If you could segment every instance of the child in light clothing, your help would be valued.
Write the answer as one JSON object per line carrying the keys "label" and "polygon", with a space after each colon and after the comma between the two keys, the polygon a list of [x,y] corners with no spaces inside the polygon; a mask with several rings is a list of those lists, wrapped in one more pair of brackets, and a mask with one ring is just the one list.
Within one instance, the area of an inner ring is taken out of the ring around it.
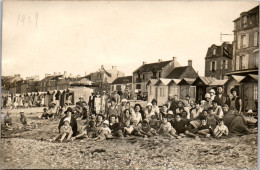
{"label": "child in light clothing", "polygon": [[217,138],[219,138],[224,135],[228,136],[229,131],[228,130],[227,126],[224,125],[224,123],[223,119],[219,119],[218,124],[214,130],[214,136]]}
{"label": "child in light clothing", "polygon": [[111,131],[109,127],[109,123],[108,120],[105,120],[103,123],[101,128],[100,129],[101,132],[100,133],[97,137],[97,138],[94,139],[97,141],[102,141],[108,139],[106,138],[111,138],[112,136]]}
{"label": "child in light clothing", "polygon": [[132,135],[132,134],[134,130],[134,129],[133,125],[130,125],[130,120],[126,120],[128,121],[125,121],[125,127],[123,128],[123,132],[125,136]]}
{"label": "child in light clothing", "polygon": [[71,139],[73,133],[72,128],[70,125],[70,120],[69,118],[65,118],[64,120],[64,124],[62,127],[61,125],[60,132],[57,136],[50,140],[51,141],[57,141],[55,140],[59,139],[61,143],[65,138],[67,135],[67,141]]}
{"label": "child in light clothing", "polygon": [[163,116],[162,119],[162,123],[158,131],[158,133],[171,138],[174,136],[177,136],[176,133],[175,129],[172,128],[171,123],[167,121],[167,117],[165,116]]}

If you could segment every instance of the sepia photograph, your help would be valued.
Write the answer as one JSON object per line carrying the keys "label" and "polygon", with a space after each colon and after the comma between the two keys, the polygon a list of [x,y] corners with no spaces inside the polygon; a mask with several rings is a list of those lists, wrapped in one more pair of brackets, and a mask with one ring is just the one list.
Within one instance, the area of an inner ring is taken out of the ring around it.
{"label": "sepia photograph", "polygon": [[199,1],[149,0],[143,1],[121,0],[2,0],[1,40],[1,134],[0,169],[184,169],[258,169],[258,93],[259,21],[259,1],[230,0],[214,1],[207,0]]}

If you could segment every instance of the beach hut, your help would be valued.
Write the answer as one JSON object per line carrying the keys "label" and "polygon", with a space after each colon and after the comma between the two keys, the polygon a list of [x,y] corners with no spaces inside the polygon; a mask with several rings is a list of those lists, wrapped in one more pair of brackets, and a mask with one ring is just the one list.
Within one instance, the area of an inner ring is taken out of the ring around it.
{"label": "beach hut", "polygon": [[258,107],[257,108],[258,102],[258,75],[249,74],[243,79],[239,82],[242,84],[242,100],[244,111],[253,110],[253,111],[257,111]]}
{"label": "beach hut", "polygon": [[205,95],[210,88],[211,88],[210,85],[215,79],[216,81],[216,78],[208,77],[204,77],[200,76],[196,78],[192,85],[195,86],[196,86],[196,101],[199,101],[204,100],[205,96]]}
{"label": "beach hut", "polygon": [[155,85],[156,87],[157,85],[157,101],[159,106],[160,106],[167,103],[169,94],[169,88],[168,84],[170,83],[172,79],[159,78]]}
{"label": "beach hut", "polygon": [[86,101],[88,104],[89,98],[92,94],[94,91],[94,89],[88,87],[80,86],[75,86],[73,87],[74,95],[74,103],[72,104],[76,104],[79,100],[79,97],[83,97],[84,101]]}
{"label": "beach hut", "polygon": [[186,96],[189,95],[191,100],[195,100],[196,98],[196,86],[191,85],[194,83],[195,79],[185,78],[183,78],[178,84],[180,87],[180,97],[181,99],[185,99]]}
{"label": "beach hut", "polygon": [[176,95],[177,95],[179,99],[180,97],[180,86],[177,84],[182,80],[180,79],[172,79],[168,84],[169,88],[168,95],[170,97],[172,97]]}
{"label": "beach hut", "polygon": [[227,81],[226,81],[224,85],[225,89],[224,92],[229,95],[230,95],[230,90],[233,88],[239,89],[239,97],[242,98],[242,87],[240,83],[242,79],[243,80],[246,77],[244,76],[240,76],[232,75],[232,77],[231,75]]}
{"label": "beach hut", "polygon": [[154,99],[157,99],[157,86],[154,85],[157,83],[158,79],[151,79],[147,82],[146,87],[147,85],[148,95],[148,102],[150,102]]}
{"label": "beach hut", "polygon": [[211,88],[207,88],[207,92],[208,94],[210,89],[214,89],[215,91],[216,92],[217,92],[217,88],[218,86],[222,86],[224,91],[224,93],[228,94],[229,96],[229,94],[225,92],[227,91],[225,86],[224,86],[228,79],[221,80],[216,79],[208,85],[210,86],[209,87]]}

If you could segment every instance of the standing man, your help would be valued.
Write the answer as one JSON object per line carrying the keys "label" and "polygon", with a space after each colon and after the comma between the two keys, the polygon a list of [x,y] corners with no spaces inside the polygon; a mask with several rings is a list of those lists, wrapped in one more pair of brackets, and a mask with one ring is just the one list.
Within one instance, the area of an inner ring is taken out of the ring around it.
{"label": "standing man", "polygon": [[103,91],[103,93],[101,97],[101,112],[104,113],[105,113],[108,99],[109,99],[108,94],[107,96],[106,91]]}
{"label": "standing man", "polygon": [[223,88],[222,86],[218,86],[217,89],[217,94],[214,99],[222,108],[224,105],[225,104],[229,105],[227,106],[230,107],[230,99],[228,95],[224,94],[223,93]]}

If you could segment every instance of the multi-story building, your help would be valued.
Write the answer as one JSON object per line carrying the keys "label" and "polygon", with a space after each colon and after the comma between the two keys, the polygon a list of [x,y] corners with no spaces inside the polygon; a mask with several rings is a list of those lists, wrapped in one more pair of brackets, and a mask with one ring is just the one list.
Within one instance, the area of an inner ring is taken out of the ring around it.
{"label": "multi-story building", "polygon": [[3,76],[1,77],[2,83],[1,88],[7,95],[8,91],[7,93],[8,90],[10,94],[22,93],[21,92],[21,84],[23,80],[20,75],[21,74],[14,74],[14,76]]}
{"label": "multi-story building", "polygon": [[87,78],[88,78],[98,86],[98,91],[105,91],[109,92],[111,91],[110,86],[111,88],[111,84],[116,78],[120,77],[123,77],[124,75],[124,73],[123,72],[118,70],[116,66],[112,66],[112,69],[108,70],[105,69],[103,65],[100,67],[102,68],[97,71],[86,76],[84,77]]}
{"label": "multi-story building", "polygon": [[124,77],[119,77],[114,80],[111,85],[111,91],[116,91],[114,90],[121,91],[131,91],[132,89],[132,76],[126,76]]}
{"label": "multi-story building", "polygon": [[[248,78],[243,81],[240,85],[235,88],[239,88],[239,95],[242,99],[243,109],[244,111],[251,110],[257,110],[258,96],[258,83],[253,83],[249,81],[253,80],[247,77],[257,78],[258,72],[258,68],[259,46],[259,6],[258,6],[246,12],[242,12],[238,18],[234,20],[234,31],[233,54],[233,68],[231,72],[226,74],[228,76],[244,76]],[[258,82],[258,78],[256,81]]]}
{"label": "multi-story building", "polygon": [[142,66],[141,66],[133,72],[133,91],[138,94],[143,95],[147,95],[147,91],[148,92],[146,84],[147,84],[148,80],[153,79],[164,78],[169,75],[170,72],[176,67],[180,67],[180,64],[177,62],[176,57],[172,57],[174,58],[171,60],[166,61],[162,61],[160,58],[159,61],[155,63],[151,63],[147,64],[144,61]]}
{"label": "multi-story building", "polygon": [[249,74],[258,74],[258,66],[259,44],[259,6],[256,7],[246,12],[241,12],[240,17],[233,21],[234,23],[234,32],[233,53],[233,68],[231,72],[226,75],[243,75],[245,76]]}
{"label": "multi-story building", "polygon": [[21,93],[23,94],[33,92],[38,92],[38,88],[39,76],[35,75],[37,76],[27,77],[25,81],[24,79],[21,85]]}
{"label": "multi-story building", "polygon": [[214,44],[210,47],[208,49],[205,59],[205,77],[213,77],[220,80],[227,79],[228,77],[224,75],[232,70],[232,54],[233,50],[232,48],[232,44],[229,44],[225,42],[221,44],[223,45],[218,46]]}

